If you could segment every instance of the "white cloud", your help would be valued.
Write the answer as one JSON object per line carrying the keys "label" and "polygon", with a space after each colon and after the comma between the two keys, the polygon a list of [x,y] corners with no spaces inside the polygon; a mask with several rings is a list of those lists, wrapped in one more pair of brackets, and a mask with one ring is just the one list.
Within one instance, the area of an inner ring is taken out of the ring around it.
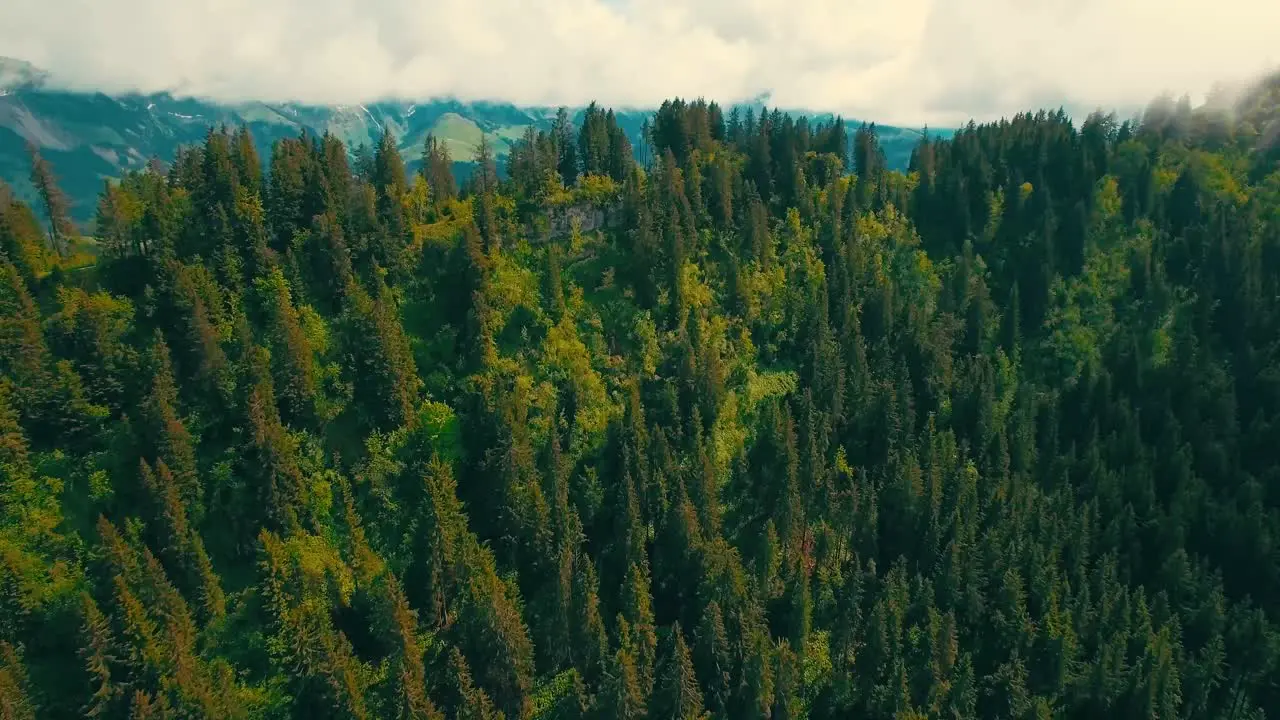
{"label": "white cloud", "polygon": [[1203,95],[1214,83],[1253,76],[1280,63],[1273,37],[1280,24],[1280,2],[1271,0],[600,0],[5,0],[0,16],[0,54],[30,60],[72,87],[108,90],[175,91],[227,100],[250,99],[356,103],[391,97],[417,99],[444,95],[530,104],[578,104],[594,99],[611,106],[648,106],[675,95],[735,101],[770,92],[775,103],[900,124],[953,124],[975,117],[982,120],[1042,106],[1133,108],[1163,91]]}

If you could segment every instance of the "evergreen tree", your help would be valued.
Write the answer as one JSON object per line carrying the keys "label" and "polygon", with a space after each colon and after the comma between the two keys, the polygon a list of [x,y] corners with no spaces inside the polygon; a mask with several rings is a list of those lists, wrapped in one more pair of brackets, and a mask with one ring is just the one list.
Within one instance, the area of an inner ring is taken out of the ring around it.
{"label": "evergreen tree", "polygon": [[368,427],[389,429],[404,424],[412,418],[420,384],[408,340],[389,293],[380,279],[373,296],[351,276],[346,281],[344,308],[340,323],[344,373],[354,387],[356,403]]}
{"label": "evergreen tree", "polygon": [[658,671],[658,678],[653,699],[649,709],[649,716],[653,718],[670,718],[684,720],[700,720],[708,716],[703,708],[702,694],[695,676],[691,654],[677,623],[672,628]]}
{"label": "evergreen tree", "polygon": [[438,204],[454,198],[457,194],[456,182],[454,178],[452,167],[453,162],[449,154],[448,147],[432,134],[428,134],[425,140],[422,161],[422,173],[431,191],[433,200]]}
{"label": "evergreen tree", "polygon": [[65,257],[69,253],[70,243],[76,238],[76,231],[70,217],[70,201],[59,185],[51,166],[34,145],[28,145],[32,168],[30,179],[38,194],[49,228],[49,244],[58,255]]}
{"label": "evergreen tree", "polygon": [[410,607],[397,579],[392,574],[381,578],[384,596],[381,603],[381,611],[385,625],[384,631],[389,637],[392,661],[392,674],[391,685],[394,689],[390,698],[390,716],[399,720],[443,720],[443,716],[427,695],[423,650],[419,642],[416,614]]}
{"label": "evergreen tree", "polygon": [[29,696],[27,674],[16,648],[7,642],[0,641],[0,717],[15,720],[34,720],[37,716],[37,707]]}

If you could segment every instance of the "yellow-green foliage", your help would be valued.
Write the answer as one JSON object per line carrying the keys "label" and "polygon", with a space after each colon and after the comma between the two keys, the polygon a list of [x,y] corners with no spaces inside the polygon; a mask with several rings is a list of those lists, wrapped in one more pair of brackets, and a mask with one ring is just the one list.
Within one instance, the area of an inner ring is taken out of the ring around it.
{"label": "yellow-green foliage", "polygon": [[85,314],[100,317],[105,321],[101,327],[109,338],[118,340],[128,331],[133,320],[133,305],[128,299],[113,296],[104,292],[89,293],[80,288],[61,286],[56,291],[61,310],[53,319],[53,323],[59,325],[63,331],[71,331],[80,325],[79,321]]}
{"label": "yellow-green foliage", "polygon": [[543,179],[542,184],[538,192],[539,197],[548,207],[562,207],[572,204],[575,199],[571,189],[565,187],[558,173],[550,172]]}
{"label": "yellow-green foliage", "polygon": [[638,369],[643,377],[648,378],[655,376],[660,358],[661,352],[656,327],[649,312],[644,310],[636,315],[632,333],[632,339],[636,347],[635,355],[637,359]]}
{"label": "yellow-green foliage", "polygon": [[713,300],[712,290],[702,281],[702,272],[698,265],[691,262],[686,262],[681,269],[680,279],[683,296],[690,309],[695,310],[710,307]]}
{"label": "yellow-green foliage", "polygon": [[993,242],[997,236],[1004,210],[1005,198],[1003,189],[998,189],[989,193],[987,203],[987,214],[988,220],[983,232],[983,240],[988,243]]}
{"label": "yellow-green foliage", "polygon": [[1122,200],[1120,195],[1118,182],[1114,176],[1109,175],[1099,180],[1094,196],[1092,222],[1097,229],[1117,220],[1120,216],[1122,208]]}
{"label": "yellow-green foliage", "polygon": [[807,301],[825,285],[825,269],[813,242],[813,232],[811,228],[803,226],[798,212],[793,208],[787,213],[785,238],[787,238],[783,259],[788,275],[787,289],[793,294],[793,302]]}
{"label": "yellow-green foliage", "polygon": [[1240,207],[1248,202],[1247,184],[1248,163],[1246,157],[1240,156],[1233,157],[1197,149],[1191,149],[1178,145],[1169,145],[1161,152],[1155,172],[1157,192],[1169,191],[1184,170],[1190,170],[1207,190],[1216,198]]}
{"label": "yellow-green foliage", "polygon": [[302,500],[306,505],[308,513],[320,522],[327,522],[330,518],[334,511],[334,489],[336,482],[340,482],[337,473],[329,468],[321,471],[308,474],[305,478],[305,494]]}
{"label": "yellow-green foliage", "polygon": [[107,392],[107,385],[118,387],[126,380],[125,374],[131,371],[131,361],[135,354],[128,342],[128,335],[133,330],[134,308],[130,301],[104,292],[88,293],[81,288],[58,287],[57,296],[60,310],[48,320],[49,335],[56,348],[75,353],[81,359],[76,364],[85,377],[86,384],[91,390]]}
{"label": "yellow-green foliage", "polygon": [[576,669],[571,668],[557,674],[536,690],[532,702],[532,720],[552,720],[559,717],[558,712],[562,710],[562,704],[575,702],[574,692],[575,684],[579,679],[579,675]]}
{"label": "yellow-green foliage", "polygon": [[804,683],[806,687],[821,687],[827,682],[833,670],[830,654],[829,637],[830,633],[826,631],[813,631],[805,641],[805,651],[802,659]]}
{"label": "yellow-green foliage", "polygon": [[[57,601],[69,599],[79,586],[81,574],[77,566],[66,558],[57,556],[48,551],[66,543],[63,538],[50,534],[61,518],[57,508],[46,503],[36,506],[29,505],[9,515],[0,531],[0,581],[8,588],[22,613],[36,613]],[[4,490],[13,493],[45,494],[61,490],[61,483],[50,477],[27,483],[17,483]],[[19,525],[25,522],[31,526]]]}
{"label": "yellow-green foliage", "polygon": [[900,300],[901,307],[914,324],[918,325],[933,317],[942,283],[940,275],[926,252],[920,248],[920,239],[906,217],[890,206],[878,214],[864,214],[858,221],[859,240],[869,257],[872,279],[879,286],[892,289]]}
{"label": "yellow-green foliage", "polygon": [[790,371],[752,372],[747,381],[747,400],[752,411],[763,400],[770,397],[781,397],[794,392],[798,386],[798,377],[795,372]]}
{"label": "yellow-green foliage", "polygon": [[728,476],[731,464],[739,450],[744,447],[748,434],[742,418],[744,409],[736,391],[730,390],[726,392],[711,432],[712,460],[720,481],[724,482]]}
{"label": "yellow-green foliage", "polygon": [[449,250],[457,241],[461,232],[473,219],[473,206],[471,200],[449,199],[432,211],[427,213],[424,221],[412,223],[414,249],[433,248],[440,250]]}
{"label": "yellow-green foliage", "polygon": [[495,314],[495,327],[502,328],[512,312],[517,308],[522,306],[537,314],[541,306],[540,285],[537,273],[532,269],[519,263],[512,257],[504,253],[496,253],[492,258],[492,272],[487,293],[491,309]]}
{"label": "yellow-green foliage", "polygon": [[1242,159],[1232,160],[1220,154],[1197,151],[1192,156],[1190,162],[1198,166],[1203,175],[1206,185],[1215,196],[1242,208],[1248,201],[1247,182],[1247,165]]}
{"label": "yellow-green foliage", "polygon": [[1007,355],[1002,347],[996,351],[996,401],[994,408],[992,423],[994,427],[1004,427],[1013,410],[1017,395],[1019,385],[1018,380],[1018,368],[1016,362]]}
{"label": "yellow-green foliage", "polygon": [[573,193],[575,201],[601,205],[617,200],[620,193],[620,189],[617,183],[609,176],[592,174],[582,176],[579,180],[578,184]]}
{"label": "yellow-green foliage", "polygon": [[747,376],[745,386],[739,390],[727,390],[711,432],[713,462],[721,481],[726,480],[732,463],[740,449],[746,446],[755,418],[755,410],[764,399],[772,397],[783,397],[795,391],[798,386],[798,376],[792,371],[757,371],[753,363],[747,362],[746,367]]}
{"label": "yellow-green foliage", "polygon": [[785,269],[780,265],[764,268],[758,262],[753,262],[743,270],[741,288],[745,310],[745,319],[749,322],[762,322],[769,326],[779,325],[782,321],[784,295],[782,291],[786,284],[787,279]]}
{"label": "yellow-green foliage", "polygon": [[[1151,240],[1149,227],[1141,222],[1128,236],[1120,237],[1109,247],[1098,247],[1087,256],[1085,266],[1080,275],[1067,280],[1057,279],[1051,289],[1052,306],[1044,324],[1049,334],[1048,347],[1056,360],[1065,382],[1074,384],[1086,367],[1100,362],[1102,345],[1110,336],[1116,324],[1116,304],[1129,287],[1130,259],[1133,253],[1146,252]],[[1104,214],[1096,217],[1098,231],[1110,226],[1117,220]],[[1104,198],[1111,184],[1105,182],[1102,186]],[[1119,233],[1119,228],[1112,228],[1111,233]]]}
{"label": "yellow-green foliage", "polygon": [[349,605],[356,588],[354,574],[333,545],[320,536],[301,532],[282,541],[278,549],[285,580],[295,594],[295,602],[302,604],[335,600],[344,605]]}
{"label": "yellow-green foliage", "polygon": [[0,207],[0,251],[9,256],[9,260],[25,272],[37,277],[45,277],[58,261],[56,254],[47,247],[42,227],[36,216],[29,206],[23,203],[14,202],[6,207]]}
{"label": "yellow-green foliage", "polygon": [[1175,318],[1175,313],[1169,312],[1164,317],[1158,326],[1153,329],[1151,336],[1151,360],[1154,367],[1161,368],[1168,364],[1173,347],[1171,332]]}
{"label": "yellow-green foliage", "polygon": [[579,399],[578,412],[576,422],[583,432],[590,436],[603,431],[614,409],[607,395],[605,385],[600,375],[592,366],[590,353],[579,337],[576,326],[567,314],[562,320],[548,330],[543,347],[544,362],[565,380],[572,384]]}
{"label": "yellow-green foliage", "polygon": [[451,408],[443,403],[429,400],[423,402],[418,411],[417,431],[428,444],[432,452],[446,462],[453,463],[461,457],[461,437],[457,417]]}
{"label": "yellow-green foliage", "polygon": [[421,175],[414,175],[410,186],[400,199],[407,220],[416,227],[423,224],[430,222],[433,217],[434,211],[429,185]]}
{"label": "yellow-green foliage", "polygon": [[301,325],[309,343],[317,355],[323,355],[328,351],[330,342],[330,334],[327,324],[321,316],[309,305],[302,305],[297,308]]}
{"label": "yellow-green foliage", "polygon": [[9,394],[7,382],[0,381],[0,438],[0,518],[0,583],[22,614],[34,613],[59,599],[68,600],[77,588],[81,578],[79,566],[71,562],[70,545],[61,528],[64,519],[60,502],[64,487],[61,480],[38,473],[27,462],[25,441],[10,424],[7,405]]}

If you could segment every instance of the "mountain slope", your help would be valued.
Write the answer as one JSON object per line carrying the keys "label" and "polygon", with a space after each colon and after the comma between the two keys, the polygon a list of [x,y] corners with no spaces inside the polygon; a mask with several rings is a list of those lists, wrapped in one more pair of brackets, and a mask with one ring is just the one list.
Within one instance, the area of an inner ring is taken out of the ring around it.
{"label": "mountain slope", "polygon": [[[855,179],[826,163],[848,128],[779,121],[713,138],[707,103],[672,103],[659,112],[647,172],[637,172],[612,117],[584,122],[577,139],[592,173],[555,182],[561,159],[543,132],[535,152],[512,152],[509,174],[462,199],[408,191],[387,147],[373,171],[354,174],[334,146],[283,140],[265,185],[225,133],[209,134],[200,171],[134,175],[107,190],[97,253],[51,253],[27,205],[0,203],[0,718],[440,719],[711,718],[1123,718],[1264,720],[1280,703],[1280,168],[1267,143],[1280,96],[1271,85],[1240,116],[1160,101],[1135,124],[1092,118],[1077,129],[1064,112],[1027,113],[920,147],[917,178],[866,162]],[[333,121],[350,130],[419,116],[358,107]],[[421,123],[496,134],[480,120],[450,111]],[[566,215],[571,231],[554,238],[544,229]]]}

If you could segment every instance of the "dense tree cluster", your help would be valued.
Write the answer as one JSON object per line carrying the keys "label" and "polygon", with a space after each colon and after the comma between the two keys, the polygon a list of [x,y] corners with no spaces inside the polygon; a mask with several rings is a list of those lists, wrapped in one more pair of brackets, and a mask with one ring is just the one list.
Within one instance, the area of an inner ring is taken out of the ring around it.
{"label": "dense tree cluster", "polygon": [[1280,710],[1280,181],[1274,90],[1232,114],[1157,101],[1138,122],[1040,112],[921,141],[907,173],[888,170],[874,129],[680,100],[662,105],[634,149],[611,111],[595,107],[516,141],[503,173],[484,142],[472,178],[458,184],[446,146],[429,137],[411,177],[391,135],[355,156],[334,136],[287,138],[261,155],[246,130],[211,129],[204,144],[104,186],[91,237],[69,225],[51,168],[35,157],[40,213],[0,191],[0,718],[771,718],[1174,718],[1259,720]]}

